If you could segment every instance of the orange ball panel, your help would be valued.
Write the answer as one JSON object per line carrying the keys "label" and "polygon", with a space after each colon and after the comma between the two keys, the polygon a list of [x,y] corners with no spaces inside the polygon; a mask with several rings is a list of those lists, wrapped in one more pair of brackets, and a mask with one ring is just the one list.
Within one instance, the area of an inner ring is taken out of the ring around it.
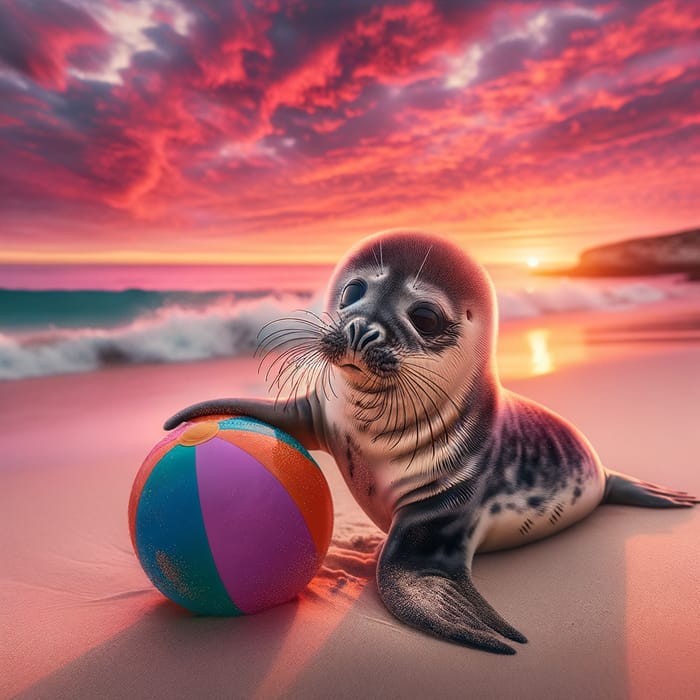
{"label": "orange ball panel", "polygon": [[144,460],[135,478],[131,492],[128,507],[128,516],[130,536],[134,551],[136,551],[135,533],[136,523],[136,513],[143,488],[154,468],[164,454],[168,452],[177,441],[180,436],[186,429],[188,425],[182,425],[177,428],[168,434],[156,444]]}
{"label": "orange ball panel", "polygon": [[263,464],[284,486],[296,504],[304,518],[317,550],[321,555],[325,554],[331,539],[333,524],[333,510],[331,496],[325,479],[319,468],[291,445],[272,437],[252,432],[224,429],[219,432],[217,437],[235,444]]}

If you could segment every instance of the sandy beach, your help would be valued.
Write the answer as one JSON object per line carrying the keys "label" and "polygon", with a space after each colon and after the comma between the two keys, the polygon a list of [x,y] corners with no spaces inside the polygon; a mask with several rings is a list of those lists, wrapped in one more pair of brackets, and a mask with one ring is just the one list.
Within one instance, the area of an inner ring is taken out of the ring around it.
{"label": "sandy beach", "polygon": [[[399,624],[381,605],[374,581],[375,550],[382,537],[350,497],[329,455],[315,453],[332,489],[336,513],[333,543],[322,570],[298,600],[248,618],[196,618],[165,600],[149,583],[130,547],[126,511],[131,484],[142,458],[161,436],[162,419],[186,404],[214,396],[262,394],[253,360],[221,360],[198,364],[126,367],[91,373],[0,383],[2,463],[0,467],[0,526],[2,530],[2,570],[0,574],[0,696],[28,698],[270,698],[451,697],[697,698],[700,650],[700,509],[667,511],[606,506],[564,533],[525,548],[476,557],[473,577],[485,597],[530,640],[512,657],[502,657],[445,643]],[[501,338],[505,385],[547,405],[576,424],[594,444],[605,466],[674,488],[700,493],[700,410],[700,349],[692,324],[686,342],[668,342],[667,334],[648,330],[626,342],[564,342],[581,321],[562,319],[543,329],[525,322]]]}

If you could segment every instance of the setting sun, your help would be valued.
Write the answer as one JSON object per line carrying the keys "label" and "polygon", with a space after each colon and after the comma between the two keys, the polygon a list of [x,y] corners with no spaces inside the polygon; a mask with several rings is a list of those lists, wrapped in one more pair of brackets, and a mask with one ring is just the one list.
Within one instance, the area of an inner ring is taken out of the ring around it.
{"label": "setting sun", "polygon": [[531,257],[528,257],[526,262],[528,267],[531,268],[535,268],[539,266],[540,262],[539,258],[534,256],[529,256]]}

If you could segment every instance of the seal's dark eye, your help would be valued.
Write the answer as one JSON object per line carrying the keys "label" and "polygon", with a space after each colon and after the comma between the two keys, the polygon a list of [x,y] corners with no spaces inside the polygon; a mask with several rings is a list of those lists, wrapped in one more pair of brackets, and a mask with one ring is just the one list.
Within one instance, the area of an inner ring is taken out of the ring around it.
{"label": "seal's dark eye", "polygon": [[432,336],[440,334],[444,327],[444,318],[441,312],[433,306],[425,304],[420,304],[412,309],[409,313],[409,317],[412,323],[421,334],[425,336]]}
{"label": "seal's dark eye", "polygon": [[365,294],[367,287],[366,283],[362,280],[356,279],[348,283],[343,290],[340,301],[340,308],[342,309],[360,300]]}

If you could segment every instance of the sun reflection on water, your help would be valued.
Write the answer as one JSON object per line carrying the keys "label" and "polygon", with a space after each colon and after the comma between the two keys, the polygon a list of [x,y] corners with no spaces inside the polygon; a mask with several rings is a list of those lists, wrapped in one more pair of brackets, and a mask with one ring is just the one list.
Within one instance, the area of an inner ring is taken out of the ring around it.
{"label": "sun reflection on water", "polygon": [[552,355],[549,348],[549,342],[550,330],[540,328],[528,331],[526,337],[530,349],[531,371],[533,376],[543,375],[551,372],[555,369],[554,367]]}

